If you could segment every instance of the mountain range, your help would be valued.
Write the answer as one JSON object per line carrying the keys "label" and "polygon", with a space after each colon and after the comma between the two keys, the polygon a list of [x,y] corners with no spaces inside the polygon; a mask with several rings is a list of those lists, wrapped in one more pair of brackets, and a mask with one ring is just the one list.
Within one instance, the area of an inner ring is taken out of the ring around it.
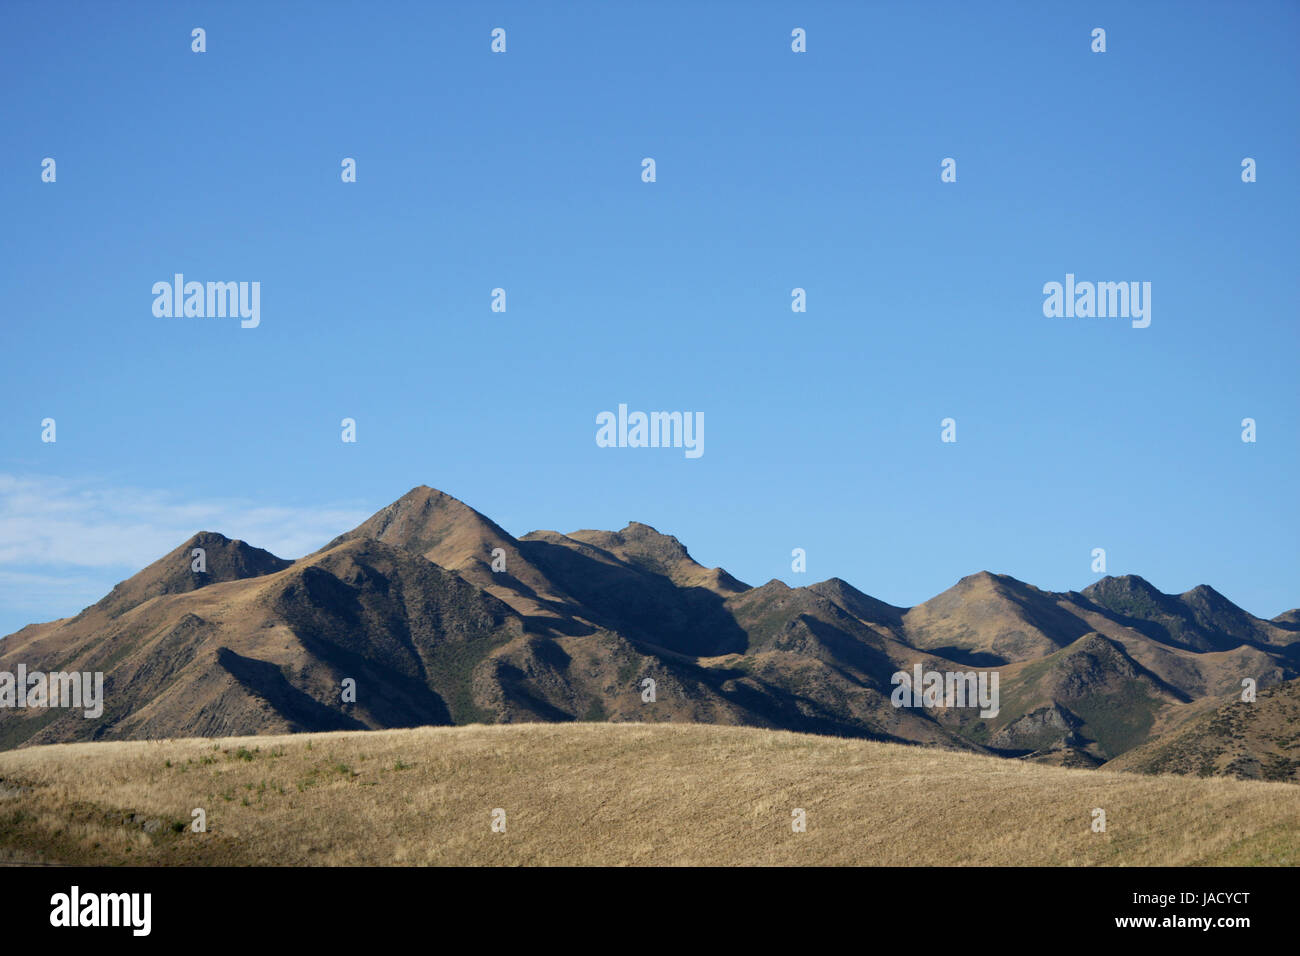
{"label": "mountain range", "polygon": [[[944,747],[1066,765],[1300,780],[1300,610],[1260,620],[1204,584],[1180,595],[1164,594],[1138,576],[1104,577],[1080,591],[1049,592],[1002,574],[978,572],[915,608],[893,607],[836,578],[793,589],[777,579],[752,588],[723,570],[699,565],[677,539],[635,521],[619,531],[535,532],[517,538],[455,497],[421,485],[313,553],[292,562],[215,532],[200,532],[74,617],[28,626],[0,640],[0,671],[90,671],[104,674],[104,712],[94,720],[75,710],[0,708],[0,748],[73,741],[217,736],[455,724],[578,721],[680,721],[753,726]],[[891,704],[892,676],[917,666],[940,672],[996,671],[1001,681],[999,714],[985,720],[972,708],[900,708]],[[1256,703],[1241,702],[1246,678],[1259,688]]]}

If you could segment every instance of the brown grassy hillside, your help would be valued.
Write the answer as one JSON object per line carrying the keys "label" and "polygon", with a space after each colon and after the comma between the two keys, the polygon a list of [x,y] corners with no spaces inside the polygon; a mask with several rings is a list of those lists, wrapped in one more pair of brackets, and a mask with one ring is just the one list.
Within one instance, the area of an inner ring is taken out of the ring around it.
{"label": "brown grassy hillside", "polygon": [[1259,779],[1300,783],[1300,680],[1293,680],[1260,692],[1254,702],[1234,700],[1199,716],[1112,761],[1109,768],[1152,773],[1173,773],[1234,776],[1243,779]]}
{"label": "brown grassy hillside", "polygon": [[[747,728],[692,725],[541,724],[492,727],[480,726],[227,739],[67,744],[0,753],[0,854],[10,859],[112,864],[695,864],[1294,865],[1300,862],[1300,788],[1283,784],[1071,770],[987,756]],[[186,829],[193,807],[206,809],[209,832],[197,835]],[[1093,808],[1107,811],[1106,833],[1090,830]],[[792,832],[792,810],[806,810],[807,832]],[[506,833],[491,832],[491,812],[506,811]]]}

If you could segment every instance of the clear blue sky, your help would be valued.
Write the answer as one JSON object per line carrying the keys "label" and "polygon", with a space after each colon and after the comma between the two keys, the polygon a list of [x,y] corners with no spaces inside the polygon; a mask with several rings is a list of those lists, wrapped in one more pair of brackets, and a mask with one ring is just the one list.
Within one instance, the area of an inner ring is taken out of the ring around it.
{"label": "clear blue sky", "polygon": [[[0,7],[0,272],[4,309],[0,349],[0,632],[76,611],[202,526],[298,557],[420,483],[453,493],[515,533],[649,523],[752,584],[842,577],[881,599],[908,606],[983,568],[1059,591],[1091,584],[1091,549],[1106,548],[1109,573],[1139,573],[1167,592],[1207,583],[1266,618],[1300,604],[1300,396],[1296,380],[1300,125],[1300,7],[1293,3],[701,3],[371,3],[8,3]],[[261,327],[241,330],[237,319],[155,318],[151,285],[178,272],[193,280],[261,282]],[[705,413],[705,453],[596,447],[596,414],[618,406]],[[1081,280],[1152,282],[1152,323],[1043,317],[1043,284],[1071,272]],[[507,29],[507,54],[489,52],[492,28]],[[807,29],[808,53],[790,52],[792,28]],[[957,159],[958,182],[940,183],[942,158]],[[958,442],[940,443],[942,418],[956,418]],[[340,441],[342,418],[357,419],[358,443]],[[1242,418],[1257,419],[1258,443],[1240,441]],[[342,158],[357,159],[358,182],[340,182]],[[791,313],[792,288],[807,289],[807,314]],[[791,573],[793,547],[807,549],[808,573]],[[191,28],[207,30],[207,53],[191,53]],[[490,311],[492,288],[507,289],[507,313]],[[641,182],[641,158],[657,160],[657,183]],[[1259,182],[1242,183],[1240,161],[1255,158]],[[57,443],[40,442],[43,418],[57,419]],[[57,160],[57,183],[41,183],[42,158]],[[1107,53],[1089,50],[1096,26],[1107,29]]]}

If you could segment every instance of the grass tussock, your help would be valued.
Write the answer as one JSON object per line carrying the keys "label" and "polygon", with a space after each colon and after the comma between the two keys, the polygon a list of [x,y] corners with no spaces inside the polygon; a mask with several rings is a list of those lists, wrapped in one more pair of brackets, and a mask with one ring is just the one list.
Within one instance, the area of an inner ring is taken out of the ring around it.
{"label": "grass tussock", "polygon": [[[1300,865],[1300,788],[1288,784],[1063,769],[968,754],[738,727],[593,723],[432,728],[227,739],[69,744],[0,753],[0,861],[158,865],[408,865],[625,864],[648,865]],[[207,833],[191,833],[192,810],[206,811]],[[792,810],[806,811],[807,832],[792,832]],[[1106,812],[1106,833],[1092,832],[1093,809]],[[493,832],[493,810],[505,810],[505,833]]]}

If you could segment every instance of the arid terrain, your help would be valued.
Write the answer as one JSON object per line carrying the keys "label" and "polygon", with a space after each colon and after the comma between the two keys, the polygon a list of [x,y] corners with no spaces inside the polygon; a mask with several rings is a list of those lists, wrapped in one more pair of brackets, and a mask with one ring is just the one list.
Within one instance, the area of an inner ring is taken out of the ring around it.
{"label": "arid terrain", "polygon": [[[620,531],[533,532],[518,539],[458,499],[421,485],[313,553],[292,562],[215,532],[199,532],[74,617],[26,627],[0,641],[0,670],[102,672],[104,714],[90,719],[77,710],[0,707],[0,749],[55,743],[536,722],[691,723],[751,727],[914,744],[1077,768],[1114,767],[1295,782],[1300,778],[1300,625],[1296,611],[1260,620],[1204,584],[1179,595],[1164,594],[1138,576],[1103,577],[1081,591],[1047,592],[1006,575],[979,571],[918,607],[899,608],[877,600],[837,578],[793,588],[775,579],[755,588],[695,561],[677,539],[634,521]],[[893,674],[919,666],[940,673],[997,672],[1001,709],[986,720],[972,707],[897,707],[891,700]],[[1258,701],[1242,702],[1244,682],[1258,688]]]}
{"label": "arid terrain", "polygon": [[[223,739],[71,744],[22,749],[0,754],[0,856],[12,862],[216,865],[386,864],[891,865],[1295,865],[1300,863],[1300,788],[1280,783],[1068,769],[969,753],[740,727],[570,723],[301,734]],[[207,833],[191,832],[192,811],[206,812]],[[794,810],[805,811],[806,832],[794,832]],[[1106,832],[1092,831],[1097,809],[1105,810]],[[492,831],[495,810],[504,810],[504,832]]]}

